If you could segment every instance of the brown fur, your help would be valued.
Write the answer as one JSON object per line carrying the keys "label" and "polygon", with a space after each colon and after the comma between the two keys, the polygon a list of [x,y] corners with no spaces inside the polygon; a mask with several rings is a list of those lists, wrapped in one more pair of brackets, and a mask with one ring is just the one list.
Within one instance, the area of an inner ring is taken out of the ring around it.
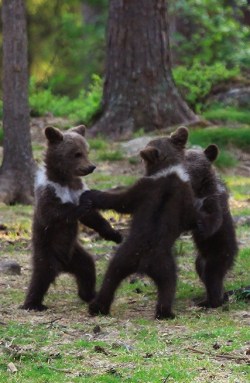
{"label": "brown fur", "polygon": [[90,313],[94,315],[99,313],[108,314],[117,288],[122,280],[131,274],[137,272],[144,273],[153,279],[158,289],[158,301],[156,307],[156,318],[173,318],[172,307],[174,299],[176,286],[176,267],[174,258],[172,254],[172,246],[182,231],[192,228],[195,224],[196,220],[193,204],[193,196],[190,183],[186,180],[181,179],[175,172],[157,178],[157,174],[173,166],[179,165],[183,162],[184,148],[189,134],[185,128],[180,128],[170,137],[157,139],[150,142],[145,149],[140,152],[144,161],[146,170],[146,176],[142,178],[131,187],[123,191],[112,193],[108,192],[92,191],[86,193],[81,197],[81,201],[86,203],[86,198],[90,198],[95,207],[99,209],[113,209],[121,213],[129,213],[133,216],[128,236],[124,242],[118,249],[109,265],[100,291],[89,307]]}
{"label": "brown fur", "polygon": [[74,275],[77,282],[79,296],[86,302],[90,301],[95,296],[95,266],[91,255],[87,253],[77,240],[78,226],[78,220],[96,230],[105,238],[120,242],[122,238],[97,211],[91,210],[89,203],[78,205],[80,195],[84,185],[80,177],[91,173],[96,167],[88,160],[88,146],[84,136],[86,127],[80,126],[63,133],[57,129],[50,127],[46,128],[45,133],[48,143],[45,159],[46,170],[44,175],[40,175],[40,180],[36,189],[36,202],[33,221],[32,243],[33,247],[33,270],[31,280],[26,298],[22,308],[30,310],[43,310],[47,308],[41,303],[49,287],[59,273],[66,272]]}
{"label": "brown fur", "polygon": [[196,269],[199,276],[205,285],[207,296],[205,300],[200,302],[200,306],[209,307],[218,307],[224,302],[224,293],[223,282],[227,272],[233,265],[238,249],[235,231],[233,221],[230,212],[228,201],[228,194],[225,186],[216,174],[212,166],[212,162],[216,159],[218,152],[216,145],[210,145],[203,151],[198,149],[194,150],[187,150],[185,156],[185,160],[192,186],[196,199],[196,205],[199,212],[198,217],[198,229],[193,231],[193,238],[198,250],[198,256],[196,260]]}

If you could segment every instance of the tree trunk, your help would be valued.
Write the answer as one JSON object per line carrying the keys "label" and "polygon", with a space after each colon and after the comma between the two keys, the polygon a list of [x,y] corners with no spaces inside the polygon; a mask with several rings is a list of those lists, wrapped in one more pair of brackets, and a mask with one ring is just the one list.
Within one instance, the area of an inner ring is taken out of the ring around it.
{"label": "tree trunk", "polygon": [[3,0],[2,9],[3,35],[3,127],[4,131],[3,150],[3,162],[0,171],[0,201],[9,204],[18,203],[30,203],[32,200],[33,188],[33,177],[34,165],[32,156],[31,141],[29,126],[28,85],[27,44],[26,19],[24,4],[24,0]]}
{"label": "tree trunk", "polygon": [[106,73],[103,98],[103,114],[92,129],[94,133],[99,132],[107,135],[120,137],[128,136],[138,129],[142,128],[146,131],[165,128],[173,125],[197,121],[197,118],[180,96],[172,78],[169,42],[169,26],[165,0],[143,0],[139,1],[129,0],[110,0],[107,39]]}

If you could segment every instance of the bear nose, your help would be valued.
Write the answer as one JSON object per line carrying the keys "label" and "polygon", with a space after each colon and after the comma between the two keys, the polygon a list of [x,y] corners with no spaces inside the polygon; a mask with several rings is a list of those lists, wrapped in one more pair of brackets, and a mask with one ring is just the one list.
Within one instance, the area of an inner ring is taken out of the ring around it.
{"label": "bear nose", "polygon": [[96,166],[94,165],[90,165],[88,168],[88,172],[91,173],[96,169]]}

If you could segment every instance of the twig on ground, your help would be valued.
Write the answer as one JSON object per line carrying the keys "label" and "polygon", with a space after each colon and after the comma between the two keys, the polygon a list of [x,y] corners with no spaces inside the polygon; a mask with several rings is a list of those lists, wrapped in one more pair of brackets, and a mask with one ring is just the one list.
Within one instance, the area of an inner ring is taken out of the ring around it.
{"label": "twig on ground", "polygon": [[236,355],[224,354],[215,354],[208,352],[203,351],[190,347],[189,347],[185,350],[191,351],[198,354],[205,355],[215,358],[221,358],[231,360],[242,361],[248,364],[250,364],[250,358],[248,357],[241,357]]}
{"label": "twig on ground", "polygon": [[54,322],[55,324],[55,322],[60,320],[63,318],[61,317],[57,318],[51,320],[47,322],[42,322],[41,325],[47,325],[52,326]]}

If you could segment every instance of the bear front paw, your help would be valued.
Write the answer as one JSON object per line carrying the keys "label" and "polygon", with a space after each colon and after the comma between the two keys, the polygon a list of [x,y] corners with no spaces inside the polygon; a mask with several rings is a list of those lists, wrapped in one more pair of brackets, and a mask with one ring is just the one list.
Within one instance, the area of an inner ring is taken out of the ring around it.
{"label": "bear front paw", "polygon": [[95,201],[98,200],[99,196],[102,192],[101,192],[97,190],[89,190],[85,192],[80,196],[80,200],[79,201],[80,205],[81,205],[87,202],[85,201],[89,201],[91,202],[93,207],[95,207]]}
{"label": "bear front paw", "polygon": [[83,192],[81,196],[79,202],[79,211],[80,215],[86,214],[90,212],[92,210],[93,206],[93,204],[91,200],[87,194],[89,192]]}

